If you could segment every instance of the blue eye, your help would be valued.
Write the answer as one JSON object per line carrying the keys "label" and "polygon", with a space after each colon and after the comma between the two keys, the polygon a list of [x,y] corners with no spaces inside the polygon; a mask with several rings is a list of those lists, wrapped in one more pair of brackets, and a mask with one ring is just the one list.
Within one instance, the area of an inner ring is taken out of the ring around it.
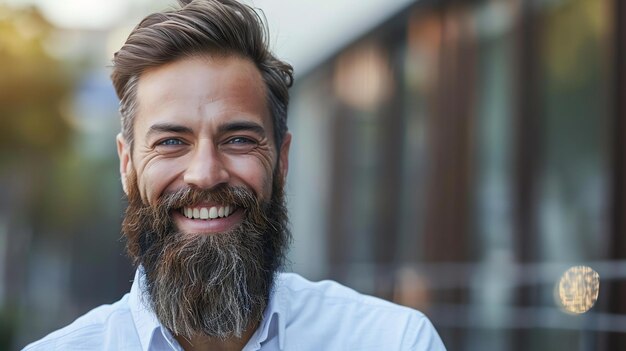
{"label": "blue eye", "polygon": [[176,145],[182,145],[184,144],[181,140],[177,139],[167,139],[162,141],[157,145],[163,145],[167,146]]}
{"label": "blue eye", "polygon": [[252,138],[240,136],[235,136],[227,140],[219,147],[223,150],[227,152],[238,153],[245,153],[250,151],[254,149],[258,145],[258,141]]}
{"label": "blue eye", "polygon": [[246,144],[255,143],[251,139],[243,137],[236,137],[229,140],[228,143],[233,144]]}

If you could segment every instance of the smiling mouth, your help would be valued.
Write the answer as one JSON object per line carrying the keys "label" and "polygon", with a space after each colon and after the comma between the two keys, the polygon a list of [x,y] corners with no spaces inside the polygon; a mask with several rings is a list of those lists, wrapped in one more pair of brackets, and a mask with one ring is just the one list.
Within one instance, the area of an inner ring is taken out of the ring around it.
{"label": "smiling mouth", "polygon": [[185,217],[191,219],[210,220],[220,218],[225,218],[231,215],[236,210],[236,206],[232,205],[226,205],[226,206],[196,207],[184,207],[179,210]]}

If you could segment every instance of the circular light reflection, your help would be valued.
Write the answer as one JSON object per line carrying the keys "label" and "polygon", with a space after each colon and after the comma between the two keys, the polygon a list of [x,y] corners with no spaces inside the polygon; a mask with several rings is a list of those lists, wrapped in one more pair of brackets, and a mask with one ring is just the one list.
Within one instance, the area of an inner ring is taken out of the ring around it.
{"label": "circular light reflection", "polygon": [[559,280],[557,292],[558,300],[563,310],[569,313],[576,314],[581,314],[586,312],[591,309],[597,300],[599,292],[599,274],[591,268],[587,266],[574,266],[565,271]]}

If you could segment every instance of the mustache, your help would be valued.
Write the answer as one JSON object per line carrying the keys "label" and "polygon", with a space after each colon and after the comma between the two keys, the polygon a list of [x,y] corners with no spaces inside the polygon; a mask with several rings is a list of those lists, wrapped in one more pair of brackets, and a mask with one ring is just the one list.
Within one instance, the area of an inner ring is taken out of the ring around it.
{"label": "mustache", "polygon": [[251,208],[259,206],[257,199],[249,190],[243,187],[235,187],[223,184],[214,189],[200,189],[189,187],[183,188],[173,193],[167,194],[162,198],[161,205],[164,209],[169,210],[179,209],[186,206],[191,206],[203,202],[213,202],[223,204],[232,204],[245,209]]}
{"label": "mustache", "polygon": [[249,189],[239,186],[231,186],[226,184],[222,184],[214,188],[208,189],[201,189],[193,187],[184,187],[169,193],[165,193],[157,199],[155,205],[151,206],[145,203],[141,196],[135,191],[129,191],[128,198],[129,204],[136,208],[151,208],[155,211],[166,212],[179,209],[188,206],[192,206],[204,202],[211,202],[223,204],[231,204],[246,209],[257,207],[260,205],[258,199]]}
{"label": "mustache", "polygon": [[184,207],[191,207],[200,203],[214,203],[228,205],[232,205],[245,210],[249,210],[257,208],[261,206],[257,198],[251,191],[244,187],[232,186],[224,184],[212,189],[202,189],[191,187],[182,188],[170,193],[164,194],[158,201],[155,208],[158,212],[158,215],[164,216],[168,215],[172,211],[181,209]]}

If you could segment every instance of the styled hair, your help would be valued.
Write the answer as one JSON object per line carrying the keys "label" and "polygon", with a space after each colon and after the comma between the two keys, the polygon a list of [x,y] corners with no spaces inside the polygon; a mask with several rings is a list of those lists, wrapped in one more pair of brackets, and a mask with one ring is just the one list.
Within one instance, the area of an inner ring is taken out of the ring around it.
{"label": "styled hair", "polygon": [[254,9],[235,0],[178,0],[181,8],[152,14],[145,18],[135,27],[122,47],[114,56],[111,78],[120,102],[120,109],[123,138],[132,146],[134,141],[133,124],[137,109],[137,87],[140,75],[147,69],[163,65],[186,57],[206,55],[226,56],[233,55],[251,60],[260,72],[265,85],[267,106],[272,117],[276,147],[280,148],[287,129],[287,110],[289,99],[288,89],[293,83],[293,69],[291,65],[276,58],[269,48],[269,34],[264,22]]}

